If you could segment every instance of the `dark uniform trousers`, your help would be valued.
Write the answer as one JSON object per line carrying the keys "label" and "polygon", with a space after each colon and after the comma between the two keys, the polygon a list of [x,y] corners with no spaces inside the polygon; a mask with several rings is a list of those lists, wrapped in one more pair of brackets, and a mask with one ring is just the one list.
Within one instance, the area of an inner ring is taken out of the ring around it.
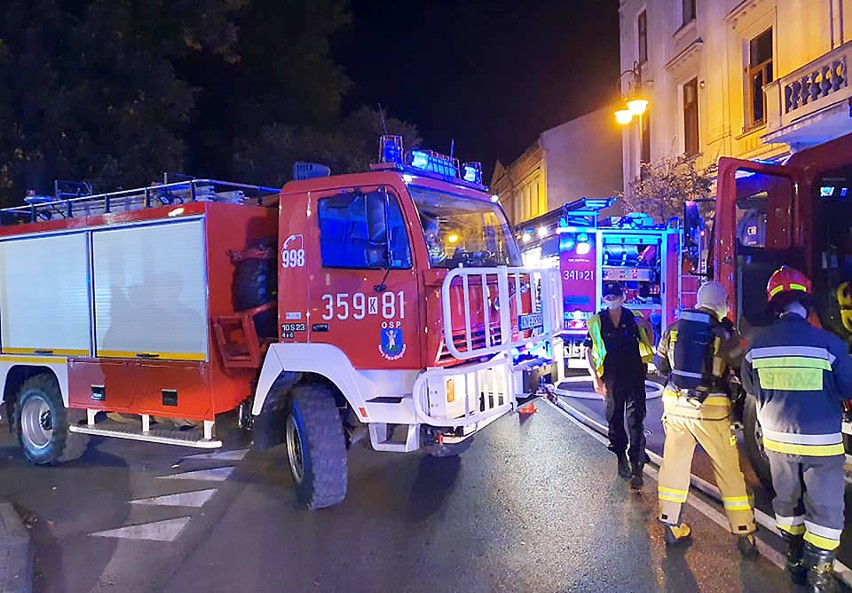
{"label": "dark uniform trousers", "polygon": [[776,497],[772,500],[778,528],[794,535],[804,535],[805,540],[820,548],[832,550],[837,547],[844,524],[844,510],[843,503],[845,491],[844,468],[845,455],[819,456],[806,456],[786,454],[767,450]]}
{"label": "dark uniform trousers", "polygon": [[[604,380],[606,388],[606,417],[608,425],[609,449],[617,454],[622,454],[626,451],[631,463],[642,463],[646,461],[644,452],[645,448],[645,439],[643,424],[646,414],[646,399],[644,377],[638,372],[636,378],[621,378],[617,380],[608,379],[605,373]],[[626,416],[627,429],[625,432],[625,417]]]}

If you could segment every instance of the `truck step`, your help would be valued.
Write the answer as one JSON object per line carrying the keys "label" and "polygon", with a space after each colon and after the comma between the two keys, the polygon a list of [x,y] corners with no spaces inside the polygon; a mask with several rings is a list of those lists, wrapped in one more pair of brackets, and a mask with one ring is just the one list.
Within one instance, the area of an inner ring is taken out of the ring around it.
{"label": "truck step", "polygon": [[116,422],[100,422],[96,424],[69,425],[69,431],[89,435],[158,443],[197,448],[208,449],[220,448],[223,444],[221,440],[210,438],[205,438],[204,431],[200,429],[194,429],[185,431],[153,428],[146,431],[138,424],[124,424]]}

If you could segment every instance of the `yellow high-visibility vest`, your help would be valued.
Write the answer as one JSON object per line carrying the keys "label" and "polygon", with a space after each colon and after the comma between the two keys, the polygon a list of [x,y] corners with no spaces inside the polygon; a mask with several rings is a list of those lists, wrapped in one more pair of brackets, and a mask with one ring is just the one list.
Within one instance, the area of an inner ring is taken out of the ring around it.
{"label": "yellow high-visibility vest", "polygon": [[[602,336],[600,314],[596,314],[589,319],[587,324],[591,338],[592,344],[592,358],[595,369],[599,377],[603,377],[603,368],[607,352],[604,340]],[[653,346],[644,327],[640,324],[636,323],[640,338],[639,347],[640,355],[643,363],[647,364],[653,362],[654,356]]]}

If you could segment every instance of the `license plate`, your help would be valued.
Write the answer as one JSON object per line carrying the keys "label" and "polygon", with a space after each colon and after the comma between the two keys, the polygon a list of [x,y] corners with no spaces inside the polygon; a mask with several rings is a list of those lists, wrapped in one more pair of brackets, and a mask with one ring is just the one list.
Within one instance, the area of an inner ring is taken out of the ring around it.
{"label": "license plate", "polygon": [[542,313],[533,313],[526,315],[519,315],[519,330],[523,331],[527,330],[544,328]]}

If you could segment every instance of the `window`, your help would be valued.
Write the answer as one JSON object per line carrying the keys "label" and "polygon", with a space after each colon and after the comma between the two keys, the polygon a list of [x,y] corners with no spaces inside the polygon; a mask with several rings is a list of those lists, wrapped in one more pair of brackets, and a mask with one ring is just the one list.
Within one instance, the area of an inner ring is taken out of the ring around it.
{"label": "window", "polygon": [[749,49],[746,88],[746,119],[745,126],[747,130],[764,125],[766,120],[766,102],[763,87],[773,81],[773,56],[772,29],[770,28],[749,42]]}
{"label": "window", "polygon": [[638,44],[638,62],[642,64],[646,63],[648,58],[647,31],[647,14],[644,10],[639,14],[637,22]]}
{"label": "window", "polygon": [[363,192],[356,190],[342,194],[318,200],[318,222],[320,229],[320,248],[323,267],[338,268],[381,269],[404,269],[412,267],[411,254],[400,205],[393,196],[383,191]]}
{"label": "window", "polygon": [[432,268],[454,268],[462,265],[469,267],[516,266],[522,263],[517,247],[512,237],[513,231],[499,206],[485,200],[474,199],[425,188],[409,186],[409,191],[418,210]]}
{"label": "window", "polygon": [[682,0],[682,23],[684,26],[696,18],[696,0]]}
{"label": "window", "polygon": [[646,111],[640,118],[640,132],[641,136],[640,141],[640,163],[650,163],[651,155],[650,112]]}
{"label": "window", "polygon": [[699,124],[698,101],[698,79],[695,78],[683,85],[684,150],[685,154],[690,155],[696,155],[699,151]]}

